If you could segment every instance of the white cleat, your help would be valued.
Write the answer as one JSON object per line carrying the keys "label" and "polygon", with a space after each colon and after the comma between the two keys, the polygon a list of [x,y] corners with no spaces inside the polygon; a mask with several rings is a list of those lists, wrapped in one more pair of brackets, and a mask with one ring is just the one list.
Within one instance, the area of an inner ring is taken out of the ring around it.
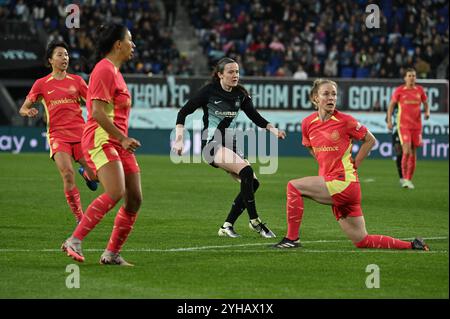
{"label": "white cleat", "polygon": [[233,227],[232,226],[228,226],[224,227],[223,226],[219,229],[218,234],[219,236],[224,237],[237,238],[241,236],[235,232]]}
{"label": "white cleat", "polygon": [[276,236],[266,225],[266,224],[260,222],[255,225],[251,222],[249,222],[249,228],[259,233],[262,237],[267,238],[275,238]]}
{"label": "white cleat", "polygon": [[409,180],[405,179],[402,185],[403,188],[412,189],[416,188],[415,187],[411,181],[412,180]]}
{"label": "white cleat", "polygon": [[100,264],[109,265],[129,266],[134,266],[133,264],[129,263],[122,258],[119,253],[114,253],[110,251],[106,250],[105,250],[100,259]]}

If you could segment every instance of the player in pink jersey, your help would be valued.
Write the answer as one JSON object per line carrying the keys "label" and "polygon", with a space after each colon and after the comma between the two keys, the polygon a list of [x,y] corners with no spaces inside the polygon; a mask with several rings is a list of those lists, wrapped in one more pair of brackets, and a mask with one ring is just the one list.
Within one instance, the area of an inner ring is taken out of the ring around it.
{"label": "player in pink jersey", "polygon": [[[359,248],[416,249],[429,250],[422,238],[416,238],[413,242],[404,241],[387,236],[379,235],[368,235],[361,207],[361,193],[357,170],[376,142],[375,137],[363,126],[351,116],[340,112],[336,110],[337,92],[337,84],[331,80],[323,79],[318,79],[314,83],[309,96],[318,111],[305,118],[302,123],[302,143],[317,161],[319,165],[319,176],[306,177],[289,181],[287,185],[287,201],[286,205],[288,229],[285,237],[273,247],[280,248],[296,248],[300,246],[299,233],[304,208],[303,197],[307,197],[319,203],[332,206],[333,213],[341,228],[354,245]],[[354,160],[352,156],[352,140],[361,140],[362,144]]]}
{"label": "player in pink jersey", "polygon": [[416,71],[412,68],[406,69],[404,78],[405,84],[397,87],[393,93],[387,112],[387,126],[390,131],[393,127],[392,120],[392,115],[395,104],[398,104],[397,123],[398,134],[402,147],[402,168],[403,182],[402,187],[410,189],[414,189],[412,178],[414,174],[416,165],[416,152],[418,147],[422,146],[422,131],[421,108],[422,102],[424,105],[425,119],[429,119],[430,111],[427,101],[427,97],[422,86],[416,84]]}
{"label": "player in pink jersey", "polygon": [[82,218],[83,214],[79,191],[75,182],[74,169],[72,163],[72,158],[86,168],[84,177],[90,190],[95,190],[97,186],[95,174],[88,168],[81,149],[81,137],[85,124],[80,106],[81,99],[86,100],[87,84],[80,76],[67,73],[69,61],[68,48],[66,42],[54,41],[48,44],[46,55],[46,60],[52,69],[52,73],[35,81],[19,112],[23,116],[34,117],[38,114],[38,110],[32,106],[36,102],[41,102],[44,106],[46,114],[48,144],[50,148],[50,157],[54,160],[62,178],[67,202],[78,223]]}
{"label": "player in pink jersey", "polygon": [[133,227],[142,201],[140,170],[134,152],[141,145],[139,141],[128,136],[128,122],[131,105],[131,96],[120,70],[121,65],[132,58],[133,52],[135,47],[129,30],[123,25],[113,23],[100,26],[98,31],[97,50],[102,59],[95,66],[90,76],[87,98],[88,120],[83,134],[82,143],[83,151],[89,166],[97,175],[104,188],[104,193],[92,201],[85,213],[84,217],[71,236],[63,243],[62,248],[69,256],[80,262],[84,261],[81,245],[82,240],[86,237],[109,211],[123,198],[124,201],[116,216],[112,233],[106,249],[100,259],[100,263],[127,266],[132,266],[120,256],[121,249]]}

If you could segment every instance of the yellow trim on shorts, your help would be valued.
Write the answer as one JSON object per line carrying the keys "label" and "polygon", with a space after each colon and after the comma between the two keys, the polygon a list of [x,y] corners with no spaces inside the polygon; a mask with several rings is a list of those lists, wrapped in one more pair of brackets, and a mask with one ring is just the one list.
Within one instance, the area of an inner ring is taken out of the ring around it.
{"label": "yellow trim on shorts", "polygon": [[351,182],[355,182],[358,180],[354,174],[354,170],[353,165],[351,161],[351,157],[352,143],[348,147],[342,158],[342,162],[345,172],[345,181],[338,180],[334,180],[325,182],[328,190],[331,196],[342,192],[349,186]]}
{"label": "yellow trim on shorts", "polygon": [[[109,138],[109,134],[99,125],[95,130],[94,135],[94,148],[88,151],[90,155],[91,159],[95,166],[97,171],[104,165],[108,163],[109,161],[102,147],[104,144],[108,143]],[[113,104],[107,104],[105,111],[109,118],[114,119],[114,108]]]}

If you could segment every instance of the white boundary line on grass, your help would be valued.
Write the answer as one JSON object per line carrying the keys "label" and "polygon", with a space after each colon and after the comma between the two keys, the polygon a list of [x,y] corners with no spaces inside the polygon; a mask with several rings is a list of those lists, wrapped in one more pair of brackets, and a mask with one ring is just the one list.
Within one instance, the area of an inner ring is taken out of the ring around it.
{"label": "white boundary line on grass", "polygon": [[[124,249],[123,252],[183,252],[207,250],[210,251],[220,251],[220,249],[255,246],[269,246],[277,243],[275,242],[266,242],[264,243],[253,243],[228,245],[201,246],[180,248],[158,249],[147,248],[137,249]],[[347,250],[320,250],[304,248],[300,248],[302,252],[315,253],[358,253],[362,252],[381,253],[397,253],[402,250],[375,250],[369,249]],[[60,249],[43,249],[39,250],[27,249],[0,249],[0,253],[3,252],[60,252]],[[315,241],[302,241],[303,244],[318,243],[331,243],[348,242],[348,240],[317,240]],[[426,240],[437,240],[448,239],[448,237],[427,237]],[[269,250],[260,250],[237,250],[240,252],[256,252],[271,251]],[[84,251],[91,252],[101,252],[105,249],[83,249]],[[440,250],[434,251],[432,250],[427,253],[448,253],[448,250]],[[415,238],[408,238],[404,240],[412,240]],[[233,251],[232,249],[227,251]]]}

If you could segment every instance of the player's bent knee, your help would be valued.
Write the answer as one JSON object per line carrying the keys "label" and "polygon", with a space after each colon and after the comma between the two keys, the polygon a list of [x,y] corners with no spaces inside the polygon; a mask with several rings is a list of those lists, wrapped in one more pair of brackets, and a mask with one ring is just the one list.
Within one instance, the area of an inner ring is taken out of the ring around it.
{"label": "player's bent knee", "polygon": [[61,170],[61,175],[65,183],[74,184],[75,180],[75,177],[73,169],[67,168]]}
{"label": "player's bent knee", "polygon": [[287,188],[286,189],[287,193],[292,194],[294,196],[301,196],[301,191],[291,182],[293,181],[289,181],[287,184]]}
{"label": "player's bent knee", "polygon": [[253,175],[254,173],[252,167],[248,165],[249,166],[245,166],[239,173],[239,177],[240,175],[241,180],[249,181],[253,180]]}

